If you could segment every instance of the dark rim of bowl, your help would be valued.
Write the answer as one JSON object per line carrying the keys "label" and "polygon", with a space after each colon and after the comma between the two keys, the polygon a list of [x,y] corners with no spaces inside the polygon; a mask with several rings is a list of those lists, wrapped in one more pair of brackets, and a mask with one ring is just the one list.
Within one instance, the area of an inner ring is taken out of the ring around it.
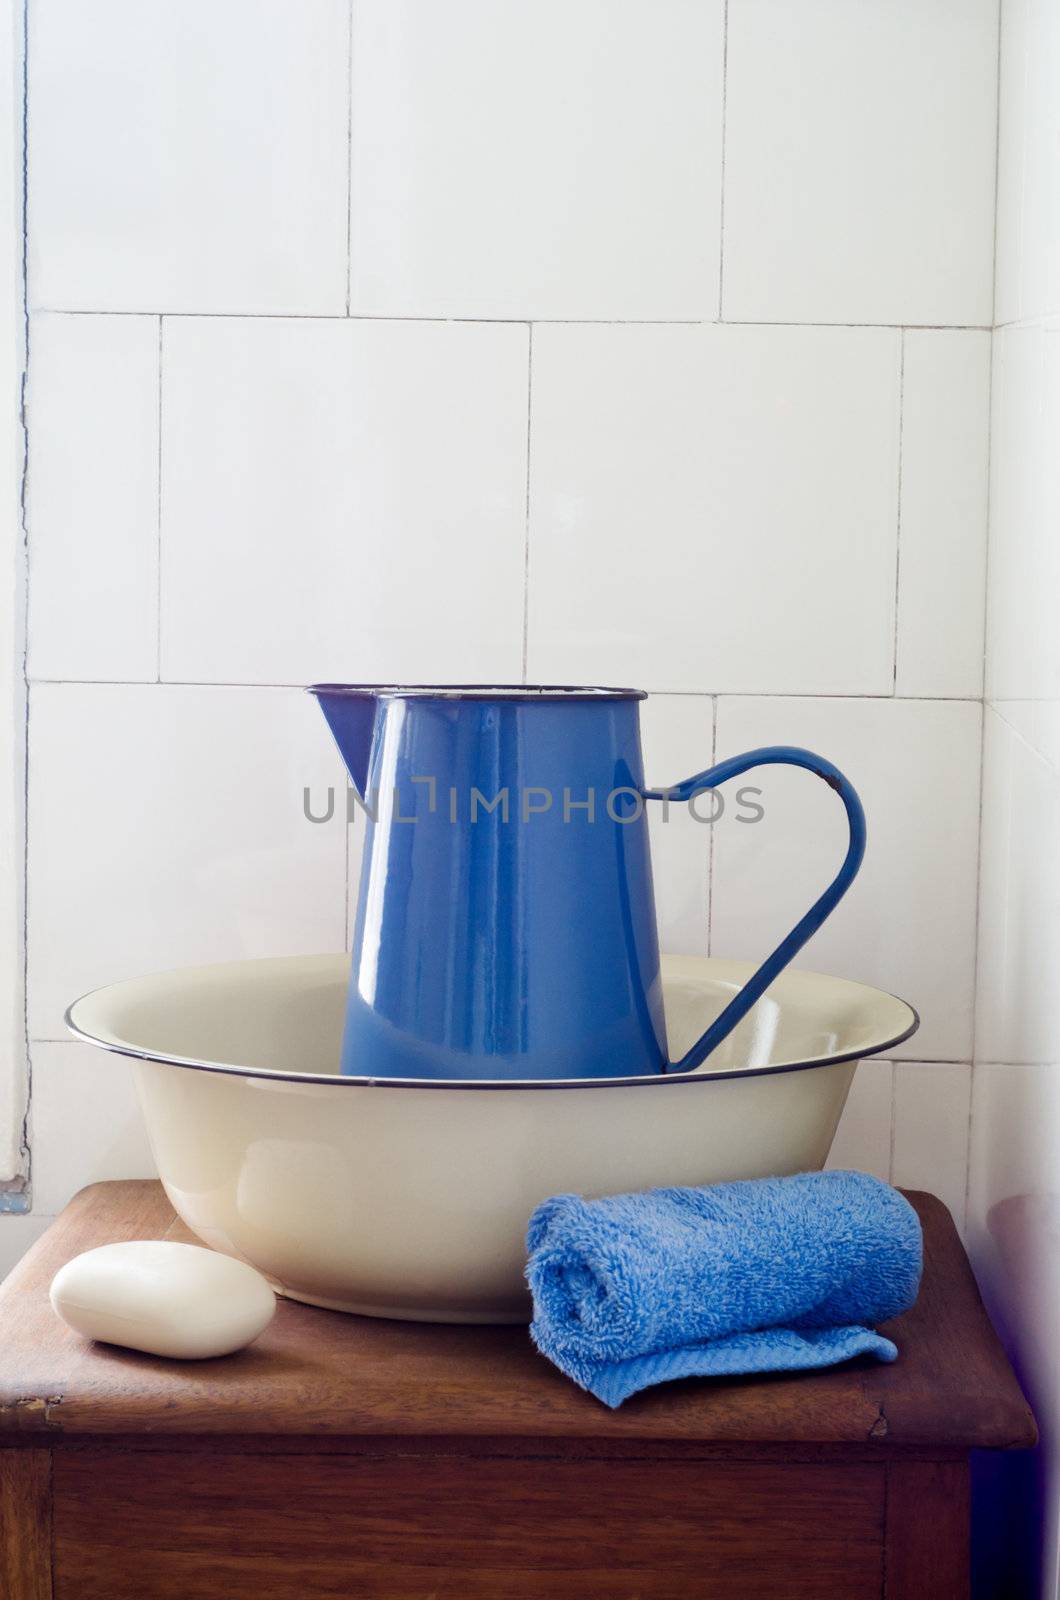
{"label": "dark rim of bowl", "polygon": [[555,1090],[591,1090],[715,1082],[805,1071],[869,1058],[904,1043],[920,1026],[920,1015],[910,1003],[886,991],[878,991],[907,1009],[911,1020],[904,1030],[868,1048],[843,1052],[799,1062],[721,1070],[655,1074],[645,1076],[560,1079],[428,1079],[336,1075],[289,1072],[152,1053],[120,1041],[100,1038],[81,1028],[73,1016],[79,1005],[101,991],[93,990],[72,1003],[65,1013],[64,1022],[71,1035],[83,1042],[125,1057],[195,1071],[275,1082],[363,1088],[443,1091],[471,1091],[532,1092]]}

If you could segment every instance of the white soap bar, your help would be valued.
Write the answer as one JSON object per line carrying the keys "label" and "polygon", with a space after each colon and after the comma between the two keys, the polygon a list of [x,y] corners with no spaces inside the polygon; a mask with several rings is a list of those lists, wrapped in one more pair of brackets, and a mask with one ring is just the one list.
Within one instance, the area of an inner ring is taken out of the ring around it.
{"label": "white soap bar", "polygon": [[75,1257],[56,1273],[49,1292],[53,1309],[64,1322],[86,1337],[158,1355],[186,1359],[198,1359],[228,1355],[250,1343],[266,1328],[275,1313],[276,1297],[266,1280],[250,1265],[205,1248],[166,1240],[106,1244]]}

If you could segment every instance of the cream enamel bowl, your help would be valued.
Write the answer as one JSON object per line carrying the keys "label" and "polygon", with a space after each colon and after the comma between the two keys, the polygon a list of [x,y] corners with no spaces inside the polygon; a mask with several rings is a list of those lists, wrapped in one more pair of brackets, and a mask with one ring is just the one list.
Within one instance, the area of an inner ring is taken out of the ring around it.
{"label": "cream enamel bowl", "polygon": [[[90,993],[71,1006],[67,1023],[77,1037],[134,1058],[139,1094],[160,1176],[178,1214],[204,1242],[255,1265],[284,1295],[335,1309],[405,1319],[474,1322],[525,1322],[530,1306],[523,1279],[525,1228],[533,1207],[549,1195],[572,1191],[592,1195],[818,1169],[824,1164],[858,1059],[893,1046],[916,1029],[916,1013],[901,1000],[858,983],[787,970],[702,1068],[679,1076],[563,1082],[451,1084],[338,1077],[349,957],[338,955],[231,963],[130,980]],[[681,1054],[754,968],[750,964],[670,956],[662,964],[671,1052]]]}

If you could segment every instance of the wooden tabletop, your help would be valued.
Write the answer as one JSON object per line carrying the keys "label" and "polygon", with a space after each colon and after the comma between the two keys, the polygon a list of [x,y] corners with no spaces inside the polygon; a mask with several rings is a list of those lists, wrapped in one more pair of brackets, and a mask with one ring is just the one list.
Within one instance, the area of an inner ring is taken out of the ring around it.
{"label": "wooden tabletop", "polygon": [[50,1280],[63,1263],[87,1248],[115,1240],[190,1238],[155,1181],[96,1184],[81,1192],[0,1287],[0,1443],[80,1442],[109,1435],[274,1436],[329,1438],[476,1437],[593,1441],[605,1453],[630,1453],[636,1444],[722,1446],[741,1443],[859,1447],[887,1453],[916,1446],[1019,1448],[1036,1442],[1034,1420],[984,1310],[968,1262],[947,1209],[932,1195],[910,1193],[925,1234],[925,1280],[916,1307],[882,1329],[899,1345],[899,1359],[887,1365],[864,1359],[821,1372],[671,1383],[634,1397],[615,1413],[575,1387],[534,1350],[525,1329],[409,1323],[354,1317],[281,1300],[273,1324],[251,1348],[225,1359],[182,1363],[86,1342],[54,1317],[47,1297]]}

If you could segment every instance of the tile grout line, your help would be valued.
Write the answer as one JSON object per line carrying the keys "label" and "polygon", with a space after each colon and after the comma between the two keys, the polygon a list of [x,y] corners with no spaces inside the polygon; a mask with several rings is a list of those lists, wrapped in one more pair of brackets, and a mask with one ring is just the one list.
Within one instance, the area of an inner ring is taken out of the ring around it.
{"label": "tile grout line", "polygon": [[[996,359],[998,274],[997,269],[998,223],[1000,184],[1000,155],[1002,68],[1002,9],[999,4],[996,53],[997,65],[995,123],[994,205],[993,227],[991,328],[988,386],[986,453],[986,534],[983,569],[980,722],[979,791],[977,828],[973,971],[968,1110],[965,1142],[964,1229],[968,1228],[970,1211],[973,1114],[978,1036],[977,1020],[981,971],[981,902],[983,871],[983,824],[986,779],[987,689],[986,666],[992,512],[992,476],[994,389],[997,366]],[[1021,161],[1021,182],[1026,167]]]}
{"label": "tile grout line", "polygon": [[258,311],[224,310],[220,311],[186,310],[153,306],[130,309],[79,308],[39,306],[33,309],[36,315],[87,317],[139,317],[159,315],[170,318],[210,320],[318,321],[333,322],[359,321],[410,324],[517,326],[531,322],[546,326],[601,327],[611,326],[712,328],[717,326],[755,328],[760,327],[895,331],[910,329],[917,331],[994,331],[989,324],[894,323],[880,322],[826,322],[774,319],[720,319],[715,317],[571,318],[528,317],[524,314],[505,317],[450,316],[426,314]]}
{"label": "tile grout line", "polygon": [[[979,694],[851,694],[821,693],[811,690],[671,690],[667,688],[648,688],[644,693],[668,699],[752,699],[757,702],[766,699],[802,699],[806,701],[895,702],[912,706],[983,706]],[[304,682],[276,683],[250,678],[241,682],[224,681],[217,678],[29,678],[30,685],[50,685],[59,688],[156,688],[162,686],[187,690],[304,690]]]}
{"label": "tile grout line", "polygon": [[348,0],[347,15],[347,67],[346,80],[347,102],[346,195],[346,284],[345,314],[348,319],[351,311],[351,290],[352,268],[351,243],[352,235],[352,85],[354,0]]}
{"label": "tile grout line", "polygon": [[992,714],[1002,726],[1022,748],[1046,773],[1054,777],[1060,776],[1060,766],[1041,750],[1035,746],[1020,727],[1012,721],[1002,708],[1012,702],[1006,700],[997,702],[987,701],[982,702],[983,707],[984,725],[987,713]]}
{"label": "tile grout line", "polygon": [[[1023,315],[1025,303],[1025,271],[1027,232],[1027,199],[1030,138],[1030,117],[1024,113],[1020,132],[1018,204],[1016,218],[1015,260],[1016,264],[1015,303],[1020,320],[1024,320]],[[1026,107],[1028,92],[1030,33],[1028,29],[1019,58],[1019,92],[1022,106]],[[1003,5],[999,3],[998,44],[998,84],[996,173],[1000,173],[1000,133],[1001,57]],[[996,241],[997,231],[997,209],[995,192],[995,261],[993,314],[996,323],[997,307]],[[1060,1562],[1060,1540],[1057,1556]]]}
{"label": "tile grout line", "polygon": [[[994,189],[994,206],[992,240],[992,266],[991,333],[998,327],[997,308],[997,260],[1000,171],[1000,159],[1002,48],[1003,37],[1002,22],[1002,7],[999,3],[996,48],[997,72],[996,77]],[[1021,181],[1025,167],[1021,160]]]}
{"label": "tile grout line", "polygon": [[157,398],[156,507],[156,682],[161,683],[162,679],[162,437],[163,401],[163,316],[158,317],[158,394]]}
{"label": "tile grout line", "polygon": [[30,363],[30,332],[28,258],[29,163],[28,148],[28,98],[29,0],[24,0],[21,9],[22,38],[20,127],[21,149],[21,239],[20,284],[22,299],[22,366],[19,396],[19,422],[22,438],[22,454],[19,490],[19,515],[21,535],[21,661],[23,726],[22,730],[21,819],[22,838],[21,887],[21,958],[23,1045],[25,1099],[19,1147],[25,1165],[23,1193],[28,1210],[32,1208],[32,1169],[31,1126],[33,1079],[29,1004],[28,918],[29,896],[29,782],[30,718],[29,633],[29,534],[28,501],[30,461],[28,394]]}
{"label": "tile grout line", "polygon": [[968,1222],[971,1184],[971,1160],[974,1093],[976,1076],[977,1022],[981,969],[983,853],[983,823],[985,804],[987,716],[988,707],[986,676],[986,657],[991,531],[991,461],[993,442],[993,390],[995,374],[994,343],[995,335],[991,335],[989,383],[989,402],[987,436],[986,523],[982,619],[982,690],[980,702],[979,779],[975,871],[975,906],[973,924],[974,942],[968,1115],[967,1119],[964,1202],[964,1227]]}
{"label": "tile grout line", "polygon": [[[895,694],[888,692],[871,693],[763,690],[759,691],[678,690],[662,687],[645,690],[649,696],[698,699],[796,700],[858,702],[889,702],[952,705],[982,705],[981,696]],[[129,678],[115,679],[32,677],[27,681],[37,685],[114,687],[155,687],[159,685],[207,689],[300,690],[305,688],[303,681],[277,682],[261,680],[227,681],[214,680]]]}
{"label": "tile grout line", "polygon": [[874,692],[764,689],[752,691],[726,690],[682,690],[666,688],[652,688],[647,693],[677,697],[700,697],[712,694],[729,699],[793,699],[818,700],[883,701],[898,699],[903,701],[980,704],[979,695],[902,694],[895,696],[891,690]]}
{"label": "tile grout line", "polygon": [[719,206],[719,265],[717,322],[723,322],[725,190],[726,149],[727,127],[727,85],[729,6],[728,0],[724,0],[721,99],[720,187]]}
{"label": "tile grout line", "polygon": [[527,328],[528,335],[527,354],[527,417],[525,443],[526,447],[524,518],[523,614],[522,623],[522,653],[521,670],[523,683],[527,683],[528,665],[529,583],[530,563],[530,518],[532,389],[533,323],[528,323]]}
{"label": "tile grout line", "polygon": [[986,328],[978,331],[986,331],[991,333],[1004,332],[1041,331],[1052,333],[1057,332],[1057,320],[1060,315],[1060,305],[1057,308],[1023,316],[995,324],[993,328]]}
{"label": "tile grout line", "polygon": [[896,491],[896,530],[894,592],[894,617],[892,675],[892,698],[897,696],[899,638],[901,558],[904,419],[905,345],[905,328],[899,330],[898,349],[898,423]]}

